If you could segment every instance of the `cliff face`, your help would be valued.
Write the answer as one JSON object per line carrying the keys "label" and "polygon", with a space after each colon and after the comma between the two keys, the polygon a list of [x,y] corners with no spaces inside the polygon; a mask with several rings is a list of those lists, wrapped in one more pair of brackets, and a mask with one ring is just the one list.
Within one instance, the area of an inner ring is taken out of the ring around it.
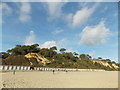
{"label": "cliff face", "polygon": [[[44,67],[46,64],[46,63],[50,63],[50,61],[43,56],[40,55],[36,53],[29,53],[24,56],[29,59],[34,58],[36,59],[39,64],[41,64],[42,63]],[[33,65],[32,61],[31,63],[30,61],[31,65]]]}
{"label": "cliff face", "polygon": [[113,63],[111,66],[108,62],[97,60],[92,60],[94,64],[95,62],[98,63],[104,65],[104,66],[112,68],[113,67],[116,69],[120,68],[115,64]]}
{"label": "cliff face", "polygon": [[[5,65],[16,65],[21,66],[19,65],[26,66],[37,66],[41,67],[43,66],[52,67],[71,68],[87,69],[89,68],[94,69],[98,69],[113,70],[120,68],[116,65],[119,65],[111,62],[112,63],[109,63],[105,61],[95,60],[96,59],[92,60],[81,60],[77,59],[77,61],[71,61],[75,59],[76,58],[69,59],[65,59],[68,58],[68,56],[65,56],[67,57],[60,55],[62,54],[57,55],[57,59],[55,56],[53,60],[53,57],[52,60],[49,60],[42,55],[41,55],[38,53],[29,53],[25,55],[12,55],[6,58],[7,59],[2,59],[2,64]],[[60,58],[61,56],[62,58]],[[64,59],[62,59],[63,57]]]}
{"label": "cliff face", "polygon": [[115,64],[113,62],[112,66],[117,69],[120,68]]}

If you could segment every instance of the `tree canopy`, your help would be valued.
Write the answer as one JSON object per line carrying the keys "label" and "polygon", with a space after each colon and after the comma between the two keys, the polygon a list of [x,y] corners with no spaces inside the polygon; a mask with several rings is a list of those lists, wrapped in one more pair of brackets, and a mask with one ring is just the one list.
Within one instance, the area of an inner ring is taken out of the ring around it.
{"label": "tree canopy", "polygon": [[16,47],[9,50],[7,52],[11,54],[12,55],[26,55],[28,53],[38,53],[39,51],[38,45],[39,46],[38,44],[32,44],[34,45],[29,46],[31,45],[22,45],[24,46],[20,45],[16,45]]}
{"label": "tree canopy", "polygon": [[65,48],[61,48],[60,51],[62,53],[63,53],[67,50]]}

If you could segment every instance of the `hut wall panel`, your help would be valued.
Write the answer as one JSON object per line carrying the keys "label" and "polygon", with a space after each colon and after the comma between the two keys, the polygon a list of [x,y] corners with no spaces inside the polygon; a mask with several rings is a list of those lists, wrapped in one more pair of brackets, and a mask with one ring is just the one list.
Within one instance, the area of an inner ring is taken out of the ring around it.
{"label": "hut wall panel", "polygon": [[23,66],[21,66],[21,70],[23,70]]}
{"label": "hut wall panel", "polygon": [[0,69],[1,70],[3,70],[3,66],[1,64]]}
{"label": "hut wall panel", "polygon": [[4,66],[4,70],[8,70],[8,66]]}
{"label": "hut wall panel", "polygon": [[36,70],[38,70],[38,67],[36,67]]}
{"label": "hut wall panel", "polygon": [[13,66],[13,70],[16,70],[17,67],[15,66]]}
{"label": "hut wall panel", "polygon": [[30,70],[30,67],[28,67],[28,70]]}
{"label": "hut wall panel", "polygon": [[20,66],[17,66],[16,70],[20,70]]}
{"label": "hut wall panel", "polygon": [[9,70],[12,70],[12,66],[9,66]]}
{"label": "hut wall panel", "polygon": [[24,66],[24,70],[27,70],[27,66]]}

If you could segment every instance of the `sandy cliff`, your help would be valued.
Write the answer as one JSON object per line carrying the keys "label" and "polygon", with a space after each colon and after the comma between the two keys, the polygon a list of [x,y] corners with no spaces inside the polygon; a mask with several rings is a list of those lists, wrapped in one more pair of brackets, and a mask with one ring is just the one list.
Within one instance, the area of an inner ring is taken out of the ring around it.
{"label": "sandy cliff", "polygon": [[99,63],[107,67],[113,68],[111,67],[113,67],[117,69],[118,69],[118,66],[115,64],[113,63],[111,66],[108,62],[97,60],[92,60],[94,64],[95,62],[98,63]]}
{"label": "sandy cliff", "polygon": [[[42,63],[45,67],[46,63],[50,63],[50,61],[43,56],[40,55],[36,53],[29,53],[24,56],[29,59],[32,58],[34,58],[38,61],[36,62]],[[32,61],[31,64],[32,66]]]}

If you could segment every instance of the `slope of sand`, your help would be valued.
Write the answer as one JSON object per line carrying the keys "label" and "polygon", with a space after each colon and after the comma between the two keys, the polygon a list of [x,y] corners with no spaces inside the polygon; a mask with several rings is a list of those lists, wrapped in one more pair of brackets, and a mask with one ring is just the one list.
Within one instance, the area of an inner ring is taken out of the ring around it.
{"label": "slope of sand", "polygon": [[15,76],[14,74],[13,76],[13,72],[8,72],[2,73],[2,83],[4,88],[117,88],[118,86],[118,72],[106,72],[108,71],[100,72],[66,72],[55,72],[55,74],[54,74],[51,72],[46,72],[34,71],[30,71],[28,72],[16,72]]}

